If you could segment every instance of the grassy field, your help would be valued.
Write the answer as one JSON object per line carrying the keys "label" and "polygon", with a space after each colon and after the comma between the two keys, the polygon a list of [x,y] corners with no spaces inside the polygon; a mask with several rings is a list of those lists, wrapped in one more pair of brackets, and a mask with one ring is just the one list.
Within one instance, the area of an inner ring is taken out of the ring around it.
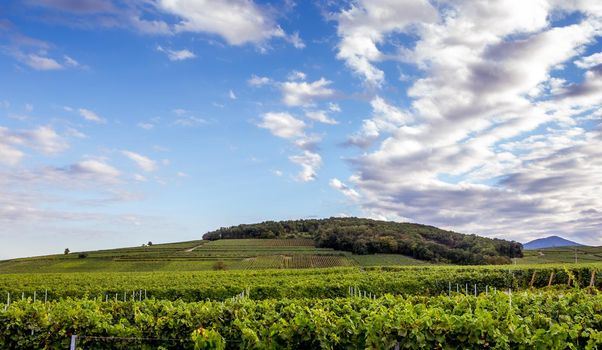
{"label": "grassy field", "polygon": [[[230,239],[228,240],[206,241],[201,240],[137,247],[82,252],[0,261],[0,274],[13,273],[92,272],[133,272],[206,271],[216,269],[238,270],[306,268],[393,266],[427,266],[431,264],[410,257],[394,254],[354,255],[350,253],[323,248],[316,248],[312,239]],[[524,258],[516,259],[517,265],[534,264],[574,264],[576,254],[578,263],[587,263],[602,262],[602,247],[568,247],[526,251]]]}
{"label": "grassy field", "polygon": [[[150,246],[82,252],[10,260],[0,262],[0,273],[27,273],[32,272],[41,273],[64,272],[141,272],[164,271],[203,271],[216,269],[219,262],[219,269],[234,270],[300,268],[313,268],[363,265],[364,259],[355,259],[350,253],[315,247],[313,241],[308,239],[240,239],[232,240],[204,241],[200,240],[167,244],[158,244]],[[404,265],[410,264],[411,259],[406,258]],[[366,265],[374,265],[373,262]]]}
{"label": "grassy field", "polygon": [[551,248],[535,250],[524,250],[524,258],[517,259],[517,264],[574,264],[576,260],[579,263],[585,263],[602,262],[602,247],[558,247],[554,248]]}

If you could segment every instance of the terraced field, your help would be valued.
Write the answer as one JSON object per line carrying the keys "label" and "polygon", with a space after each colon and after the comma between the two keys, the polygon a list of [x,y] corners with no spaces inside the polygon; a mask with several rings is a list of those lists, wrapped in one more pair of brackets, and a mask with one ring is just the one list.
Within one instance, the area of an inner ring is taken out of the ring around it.
{"label": "terraced field", "polygon": [[555,248],[551,248],[535,250],[524,250],[524,258],[517,259],[517,264],[552,264],[565,263],[574,264],[575,262],[580,263],[585,263],[602,262],[602,247],[557,247]]}
{"label": "terraced field", "polygon": [[277,268],[314,268],[358,265],[357,261],[351,257],[350,253],[314,247],[314,242],[309,239],[235,239],[229,240],[205,241],[201,240],[148,246],[74,253],[12,260],[0,262],[0,273],[55,272],[112,272],[175,271],[199,271],[216,269],[239,270]]}

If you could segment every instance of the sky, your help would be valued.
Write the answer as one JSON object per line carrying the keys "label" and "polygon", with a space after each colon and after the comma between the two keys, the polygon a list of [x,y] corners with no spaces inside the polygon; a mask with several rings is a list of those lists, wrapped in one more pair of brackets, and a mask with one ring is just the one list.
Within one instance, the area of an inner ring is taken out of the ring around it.
{"label": "sky", "polygon": [[0,259],[75,251],[199,239],[203,233],[224,226],[273,220],[353,216],[427,224],[457,231],[526,242],[543,236],[558,235],[587,244],[602,244],[602,2],[581,0],[430,1],[424,0],[289,1],[215,0],[10,0],[0,3]]}

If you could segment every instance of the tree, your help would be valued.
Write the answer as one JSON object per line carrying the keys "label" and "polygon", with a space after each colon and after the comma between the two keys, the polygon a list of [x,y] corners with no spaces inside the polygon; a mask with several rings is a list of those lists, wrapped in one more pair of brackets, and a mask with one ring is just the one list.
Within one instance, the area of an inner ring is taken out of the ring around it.
{"label": "tree", "polygon": [[152,246],[153,245],[152,241],[150,241],[146,244],[149,246]]}
{"label": "tree", "polygon": [[64,255],[68,255],[70,252],[69,248],[65,248],[64,253]]}
{"label": "tree", "polygon": [[222,261],[216,261],[213,265],[213,270],[225,270],[226,268],[226,264]]}

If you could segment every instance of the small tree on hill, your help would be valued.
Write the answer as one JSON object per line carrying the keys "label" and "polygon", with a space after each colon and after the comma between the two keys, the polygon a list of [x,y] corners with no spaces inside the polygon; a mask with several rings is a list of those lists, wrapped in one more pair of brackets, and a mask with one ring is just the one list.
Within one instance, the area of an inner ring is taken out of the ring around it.
{"label": "small tree on hill", "polygon": [[152,241],[149,241],[147,245],[150,246],[154,245],[153,244]]}
{"label": "small tree on hill", "polygon": [[68,255],[70,252],[69,248],[65,248],[64,253],[64,255]]}
{"label": "small tree on hill", "polygon": [[216,261],[213,266],[213,270],[225,270],[226,268],[226,264],[222,261]]}

